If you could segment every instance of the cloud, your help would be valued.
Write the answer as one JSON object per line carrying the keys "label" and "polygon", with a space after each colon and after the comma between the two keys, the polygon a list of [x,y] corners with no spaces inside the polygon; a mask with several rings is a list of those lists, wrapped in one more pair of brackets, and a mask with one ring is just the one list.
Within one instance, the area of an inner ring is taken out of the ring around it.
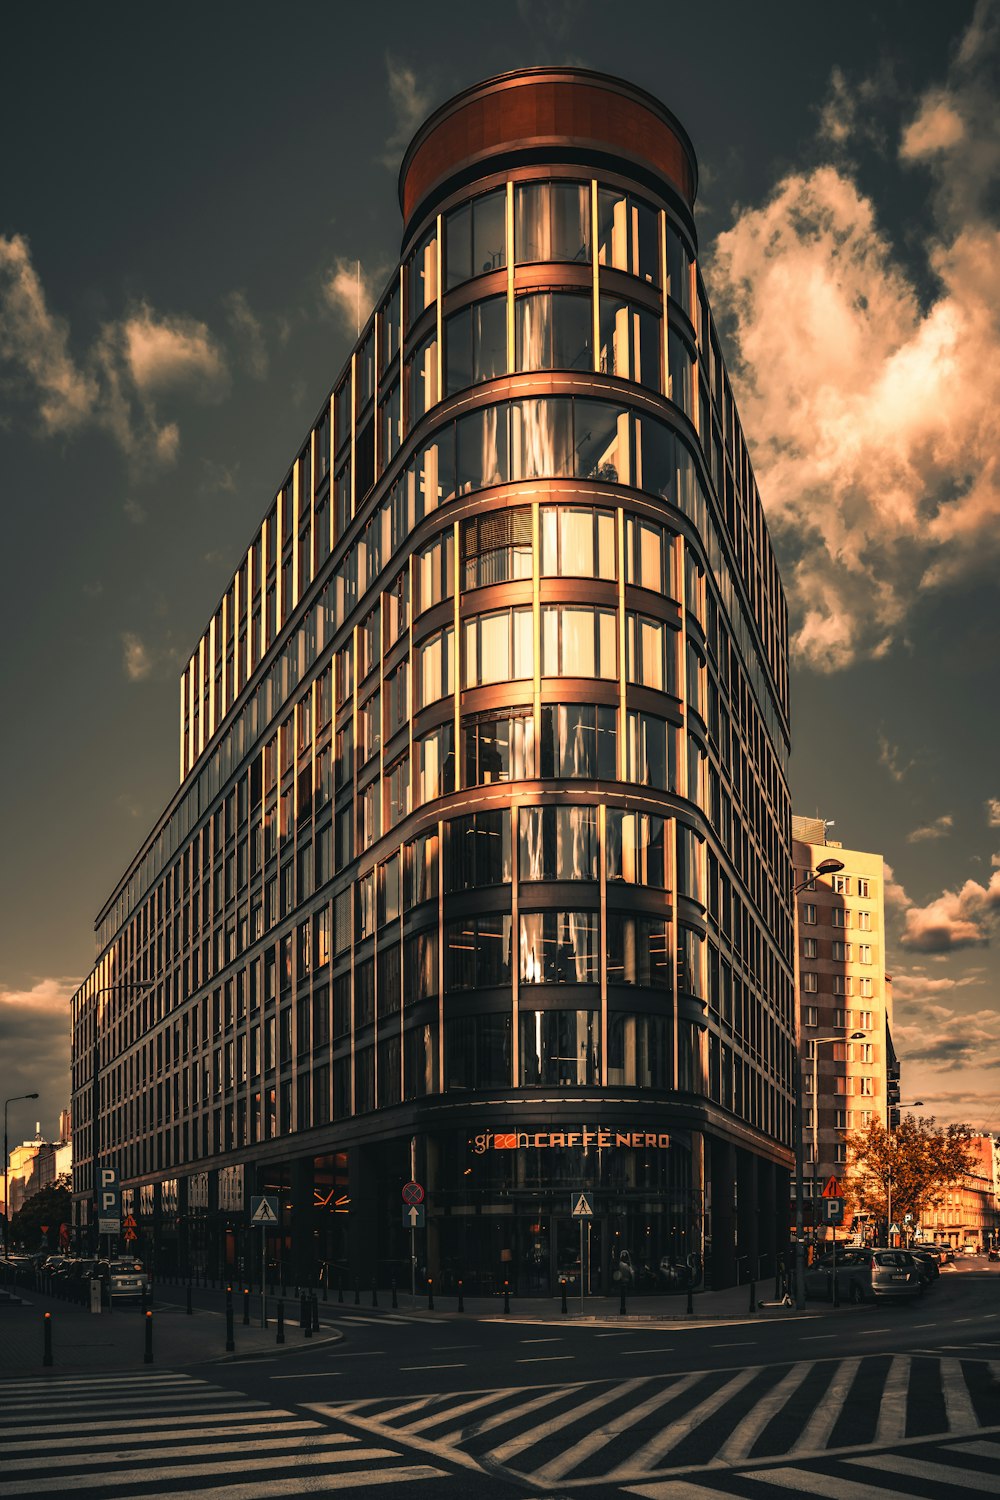
{"label": "cloud", "polygon": [[890,743],[885,734],[880,731],[878,735],[879,763],[887,770],[894,781],[901,782],[912,769],[916,763],[914,759],[903,761],[900,747]]}
{"label": "cloud", "polygon": [[125,500],[123,507],[123,511],[129,521],[134,525],[141,525],[147,520],[147,512],[134,498],[130,497]]}
{"label": "cloud", "polygon": [[324,299],[327,305],[338,317],[345,331],[353,339],[368,319],[389,268],[381,263],[368,270],[359,261],[337,257],[324,279],[322,289]]}
{"label": "cloud", "polygon": [[896,1002],[917,1000],[922,1001],[951,993],[957,989],[983,984],[982,970],[957,976],[945,976],[933,978],[917,971],[903,972],[893,969],[893,997]]}
{"label": "cloud", "polygon": [[993,925],[1000,910],[1000,869],[992,874],[987,886],[968,879],[959,891],[947,891],[924,907],[910,906],[905,913],[905,925],[900,941],[907,949],[941,955],[961,948],[988,945]]}
{"label": "cloud", "polygon": [[231,465],[205,458],[202,464],[203,476],[200,487],[202,494],[219,493],[236,493],[240,465],[238,461]]}
{"label": "cloud", "polygon": [[244,292],[236,289],[225,300],[229,325],[241,349],[242,362],[247,371],[256,379],[264,379],[268,373],[269,359],[261,323],[251,309]]}
{"label": "cloud", "polygon": [[40,1099],[11,1106],[9,1134],[12,1142],[34,1134],[35,1122],[40,1120],[43,1134],[53,1139],[57,1132],[59,1111],[70,1106],[70,1000],[81,981],[66,977],[47,977],[34,980],[28,988],[16,988],[0,983],[0,1054],[4,1059],[4,1096],[38,1092]]}
{"label": "cloud", "polygon": [[938,816],[932,823],[913,829],[907,836],[907,842],[914,843],[937,840],[949,836],[953,829],[954,819],[952,814]]}
{"label": "cloud", "polygon": [[996,827],[1000,827],[1000,798],[996,797],[991,797],[986,801],[987,826],[992,828]]}
{"label": "cloud", "polygon": [[[924,594],[954,586],[994,567],[1000,550],[1000,366],[995,309],[1000,301],[1000,242],[993,199],[1000,157],[990,76],[998,46],[995,26],[982,24],[980,41],[957,58],[945,84],[923,98],[903,133],[902,169],[930,172],[925,263],[911,271],[897,253],[846,157],[783,177],[765,204],[740,209],[731,228],[719,237],[706,270],[713,302],[730,343],[734,383],[789,592],[796,657],[816,671],[832,672],[885,653],[906,636],[907,621]],[[824,125],[826,135],[847,139],[850,123],[844,99],[841,103]],[[944,128],[943,102],[962,122],[962,132]]]}
{"label": "cloud", "polygon": [[902,1014],[898,1008],[893,1033],[893,1042],[902,1062],[927,1062],[943,1072],[961,1067],[989,1067],[1000,1062],[1000,1013],[993,1009],[963,1012],[929,999],[908,1001]]}
{"label": "cloud", "polygon": [[229,386],[225,357],[204,323],[185,315],[159,314],[143,301],[121,318],[104,323],[80,359],[72,354],[69,325],[50,310],[25,236],[0,237],[0,363],[9,373],[10,385],[37,422],[41,437],[69,437],[91,427],[106,432],[141,470],[175,462],[181,441],[177,421],[161,418],[159,401],[182,394],[203,401],[219,400]]}
{"label": "cloud", "polygon": [[149,649],[137,635],[127,631],[122,636],[124,670],[128,679],[133,682],[145,680],[151,674],[153,664]]}
{"label": "cloud", "polygon": [[903,886],[895,878],[893,869],[887,862],[883,861],[883,893],[884,903],[886,907],[905,911],[911,904]]}
{"label": "cloud", "polygon": [[398,171],[401,156],[419,126],[430,112],[430,91],[419,85],[415,70],[387,53],[385,58],[389,105],[394,122],[393,128],[385,140],[385,149],[378,159],[391,171]]}

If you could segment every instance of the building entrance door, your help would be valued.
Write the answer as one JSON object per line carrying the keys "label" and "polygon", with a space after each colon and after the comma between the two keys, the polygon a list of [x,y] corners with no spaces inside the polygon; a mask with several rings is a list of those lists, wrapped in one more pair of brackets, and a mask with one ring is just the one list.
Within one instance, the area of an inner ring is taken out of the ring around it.
{"label": "building entrance door", "polygon": [[553,1292],[558,1293],[564,1280],[568,1296],[580,1296],[581,1284],[585,1295],[596,1295],[601,1289],[603,1222],[602,1217],[576,1218],[566,1215],[553,1215],[553,1232],[551,1237],[552,1257],[551,1275]]}

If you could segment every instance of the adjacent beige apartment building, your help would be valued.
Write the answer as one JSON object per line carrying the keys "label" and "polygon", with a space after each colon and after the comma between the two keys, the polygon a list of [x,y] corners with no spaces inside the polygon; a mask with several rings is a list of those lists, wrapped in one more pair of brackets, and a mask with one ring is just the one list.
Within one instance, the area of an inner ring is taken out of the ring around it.
{"label": "adjacent beige apartment building", "polygon": [[[890,1102],[899,1100],[899,1070],[891,1042],[892,1012],[891,979],[885,968],[884,923],[884,874],[882,854],[847,849],[827,836],[828,825],[823,819],[792,816],[793,858],[797,896],[797,969],[803,1075],[804,1169],[807,1223],[815,1217],[809,1211],[830,1175],[840,1176],[846,1164],[845,1132],[863,1128],[874,1115],[888,1125]],[[818,865],[829,858],[843,861],[843,871],[809,880]]]}

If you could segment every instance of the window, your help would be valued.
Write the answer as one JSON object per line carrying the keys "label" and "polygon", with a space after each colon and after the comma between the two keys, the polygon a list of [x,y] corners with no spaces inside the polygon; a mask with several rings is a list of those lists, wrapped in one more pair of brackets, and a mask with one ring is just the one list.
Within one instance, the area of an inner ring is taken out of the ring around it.
{"label": "window", "polygon": [[665,824],[663,819],[657,816],[608,807],[606,814],[606,873],[608,881],[621,881],[661,890],[666,889]]}
{"label": "window", "polygon": [[657,391],[662,388],[661,371],[662,347],[660,318],[652,312],[619,298],[607,296],[600,296],[599,351],[599,368],[601,372],[640,384]]}
{"label": "window", "polygon": [[506,267],[506,189],[501,189],[476,198],[449,213],[445,222],[445,288],[450,289],[474,277]]}
{"label": "window", "polygon": [[818,956],[818,943],[816,939],[807,937],[802,940],[802,957],[809,959],[816,959]]}
{"label": "window", "polygon": [[537,478],[572,477],[575,471],[575,457],[573,431],[573,402],[567,398],[517,400],[511,404],[511,477],[526,480]]}
{"label": "window", "polygon": [[446,922],[444,932],[445,991],[450,992],[503,985],[510,983],[510,969],[512,920],[510,914],[490,913]]}
{"label": "window", "polygon": [[432,542],[414,555],[414,614],[418,615],[434,605],[452,597],[454,588],[453,542],[453,530],[449,528],[437,535]]}
{"label": "window", "polygon": [[500,782],[526,779],[534,775],[534,718],[529,709],[507,709],[464,718],[462,722],[463,749],[466,787]]}
{"label": "window", "polygon": [[850,1043],[848,1049],[848,1061],[870,1064],[874,1062],[874,1049],[871,1043]]}
{"label": "window", "polygon": [[806,972],[801,975],[802,989],[804,993],[816,993],[818,990],[818,978],[817,974],[810,972]]}
{"label": "window", "polygon": [[541,611],[541,672],[544,677],[562,676],[615,678],[617,674],[617,613],[610,609],[596,609],[580,606],[545,605]]}
{"label": "window", "polygon": [[664,790],[677,791],[677,731],[673,725],[654,715],[629,710],[627,714],[625,779],[638,785],[651,786]]}
{"label": "window", "polygon": [[415,687],[416,707],[423,708],[454,691],[453,627],[449,625],[433,634],[415,647],[416,673]]}
{"label": "window", "polygon": [[837,894],[846,895],[850,895],[850,876],[839,874],[834,874],[831,884],[832,891]]}
{"label": "window", "polygon": [[518,185],[515,189],[515,258],[518,263],[549,261],[588,261],[590,257],[590,193],[588,185],[557,182]]}
{"label": "window", "polygon": [[652,617],[629,611],[626,616],[626,677],[628,682],[655,690],[676,693],[676,666],[677,632],[665,623]]}
{"label": "window", "polygon": [[666,226],[666,245],[669,295],[690,315],[692,311],[691,288],[691,271],[692,259],[682,238],[669,220]]}
{"label": "window", "polygon": [[835,975],[833,978],[833,994],[846,997],[852,996],[854,992],[854,981],[852,976]]}
{"label": "window", "polygon": [[869,899],[871,893],[870,889],[871,883],[868,879],[858,878],[858,889],[857,893],[859,898]]}
{"label": "window", "polygon": [[449,893],[509,883],[512,877],[510,841],[510,818],[505,810],[479,813],[452,819],[444,825],[444,873],[445,891]]}
{"label": "window", "polygon": [[409,390],[409,424],[411,429],[437,401],[437,343],[436,334],[430,334],[418,347],[415,352],[406,362]]}
{"label": "window", "polygon": [[870,944],[860,944],[858,950],[860,963],[870,965],[872,962],[872,949]]}
{"label": "window", "polygon": [[863,1010],[858,1012],[858,1030],[873,1030],[873,1014],[871,1011]]}
{"label": "window", "polygon": [[872,977],[861,977],[859,991],[861,998],[873,998],[874,994],[873,982]]}
{"label": "window", "polygon": [[475,616],[463,622],[463,687],[468,688],[498,682],[504,682],[531,677],[533,672],[533,648],[532,611],[529,607],[506,609]]}
{"label": "window", "polygon": [[673,574],[674,534],[657,523],[629,515],[626,519],[626,582],[672,598],[675,592]]}
{"label": "window", "polygon": [[450,316],[445,322],[445,395],[451,394],[504,374],[507,370],[506,303],[504,297],[495,297],[471,305]]}
{"label": "window", "polygon": [[411,326],[424,310],[437,299],[437,246],[436,229],[431,229],[419,245],[409,261],[409,290],[408,321]]}
{"label": "window", "polygon": [[530,579],[532,575],[532,515],[528,507],[489,512],[462,523],[461,544],[463,570],[462,587],[466,590],[519,579]]}
{"label": "window", "polygon": [[858,921],[858,928],[862,931],[872,931],[871,916],[871,911],[863,910],[857,913]]}
{"label": "window", "polygon": [[857,1092],[863,1096],[873,1096],[875,1092],[874,1083],[874,1079],[870,1076],[863,1076],[857,1079]]}
{"label": "window", "polygon": [[453,791],[455,786],[454,761],[454,726],[450,721],[418,740],[418,803],[422,804]]}
{"label": "window", "polygon": [[543,506],[540,512],[541,576],[560,576],[598,578],[613,580],[617,577],[614,512],[591,507]]}
{"label": "window", "polygon": [[625,1014],[613,1011],[608,1015],[608,1083],[613,1086],[656,1088],[670,1088],[670,1036],[667,1021],[659,1016]]}
{"label": "window", "polygon": [[834,1027],[846,1029],[850,1024],[850,1012],[845,1009],[836,1009],[834,1013]]}
{"label": "window", "polygon": [[599,263],[627,272],[655,285],[660,283],[658,212],[633,196],[614,189],[600,188],[598,192],[598,220],[597,235]]}
{"label": "window", "polygon": [[853,925],[852,916],[852,912],[846,908],[834,907],[832,911],[832,925],[836,928],[848,928]]}
{"label": "window", "polygon": [[571,704],[567,705],[542,705],[541,726],[540,773],[542,777],[578,778],[612,780],[617,777],[617,710],[608,706]]}
{"label": "window", "polygon": [[607,977],[609,985],[614,984],[670,989],[671,983],[667,926],[662,919],[628,915],[610,912],[608,916],[607,945]]}
{"label": "window", "polygon": [[668,350],[667,397],[693,420],[693,385],[694,357],[687,343],[672,327],[668,334]]}
{"label": "window", "polygon": [[562,911],[547,911],[538,913],[522,912],[520,916],[519,955],[519,972],[522,983],[577,983],[596,984],[598,980],[598,921],[596,912]]}
{"label": "window", "polygon": [[802,908],[802,921],[807,924],[815,924],[817,920],[817,906],[813,903],[803,903]]}
{"label": "window", "polygon": [[853,944],[840,941],[834,940],[832,944],[832,957],[834,961],[843,962],[853,962]]}
{"label": "window", "polygon": [[550,1011],[522,1011],[520,1017],[520,1083],[527,1086],[534,1085],[581,1086],[595,1083],[599,1076],[600,1023],[597,1011],[554,1010]]}
{"label": "window", "polygon": [[814,1005],[809,1005],[801,1007],[802,1025],[809,1027],[816,1027],[818,1024],[818,1007]]}
{"label": "window", "polygon": [[456,424],[456,493],[462,494],[507,481],[509,474],[508,413],[506,405],[486,408],[459,419]]}
{"label": "window", "polygon": [[587,806],[558,807],[544,806],[521,808],[519,818],[519,877],[524,881],[557,880],[594,881],[598,879],[599,846],[596,808]]}
{"label": "window", "polygon": [[544,292],[522,295],[515,304],[516,366],[518,371],[561,370],[591,370],[593,366],[591,301],[589,297],[567,293]]}
{"label": "window", "polygon": [[509,1014],[486,1014],[446,1019],[444,1033],[445,1067],[445,1089],[452,1090],[505,1087],[511,1083],[511,1018]]}

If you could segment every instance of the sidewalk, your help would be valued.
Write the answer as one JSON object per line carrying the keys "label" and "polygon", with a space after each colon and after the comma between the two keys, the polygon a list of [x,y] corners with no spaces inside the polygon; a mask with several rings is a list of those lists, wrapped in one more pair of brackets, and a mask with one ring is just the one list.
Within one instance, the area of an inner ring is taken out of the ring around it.
{"label": "sidewalk", "polygon": [[[153,1364],[144,1364],[145,1318],[138,1304],[127,1304],[95,1314],[79,1306],[24,1289],[21,1305],[0,1308],[0,1378],[88,1373],[93,1375],[130,1370],[159,1370],[266,1355],[289,1355],[339,1341],[342,1335],[328,1327],[307,1339],[298,1323],[298,1304],[285,1303],[285,1344],[277,1345],[273,1304],[269,1306],[269,1327],[243,1326],[240,1300],[235,1298],[234,1335],[235,1352],[226,1353],[226,1323],[224,1311],[197,1309],[189,1317],[182,1303],[153,1302]],[[51,1313],[53,1366],[43,1367],[44,1313]]]}
{"label": "sidewalk", "polygon": [[[773,1283],[759,1283],[756,1290],[756,1310],[750,1313],[750,1286],[692,1293],[693,1313],[687,1314],[687,1293],[656,1296],[642,1295],[626,1296],[626,1314],[621,1313],[620,1293],[611,1297],[587,1296],[582,1305],[578,1294],[567,1293],[567,1313],[561,1313],[561,1297],[519,1297],[510,1292],[510,1313],[505,1315],[502,1296],[464,1296],[464,1316],[510,1318],[525,1321],[547,1322],[555,1318],[564,1321],[662,1322],[690,1326],[716,1321],[793,1319],[848,1311],[846,1303],[836,1311],[825,1301],[810,1301],[801,1313],[792,1306],[773,1305]],[[442,1293],[434,1289],[434,1310],[429,1310],[427,1294],[418,1290],[414,1303],[408,1290],[397,1292],[398,1312],[429,1319],[458,1315],[456,1292]],[[378,1316],[369,1310],[370,1296],[362,1293],[360,1305],[355,1308],[353,1294],[346,1294],[343,1307],[333,1302],[322,1310],[330,1320],[355,1312]],[[378,1290],[379,1310],[383,1310],[390,1305],[391,1291]]]}

